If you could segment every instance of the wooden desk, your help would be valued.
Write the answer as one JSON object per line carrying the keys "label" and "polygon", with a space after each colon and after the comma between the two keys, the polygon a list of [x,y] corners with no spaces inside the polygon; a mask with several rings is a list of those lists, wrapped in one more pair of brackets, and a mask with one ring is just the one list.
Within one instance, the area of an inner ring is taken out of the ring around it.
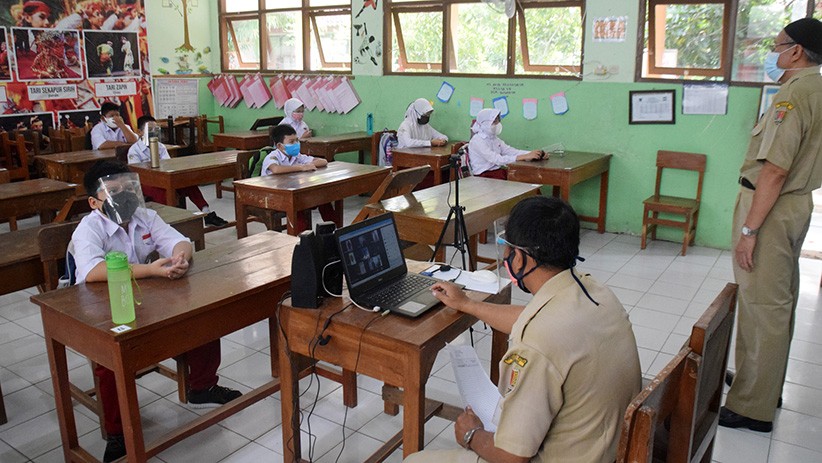
{"label": "wooden desk", "polygon": [[213,145],[219,149],[233,148],[239,150],[251,150],[260,149],[270,144],[270,139],[267,130],[255,130],[253,131],[244,131],[220,133],[213,134]]}
{"label": "wooden desk", "polygon": [[343,199],[350,196],[374,191],[389,173],[390,168],[336,161],[314,171],[292,173],[285,175],[270,175],[235,181],[235,208],[238,238],[247,237],[247,205],[286,212],[288,234],[296,235],[302,231],[298,226],[298,214],[310,214],[310,209],[323,204],[334,202],[338,216],[336,221],[338,228],[342,226]]}
{"label": "wooden desk", "polygon": [[358,151],[358,164],[364,164],[364,153],[366,150],[371,151],[371,145],[372,137],[365,132],[348,133],[325,136],[315,136],[301,141],[301,153],[323,158],[333,162],[335,154],[347,152]]}
{"label": "wooden desk", "polygon": [[532,162],[516,162],[508,165],[508,180],[523,182],[553,185],[553,196],[560,196],[564,201],[569,202],[571,187],[596,176],[600,175],[600,188],[599,211],[597,217],[579,215],[579,220],[596,223],[598,232],[604,234],[606,217],[609,169],[612,154],[566,151],[564,157],[554,154],[547,160]]}
{"label": "wooden desk", "polygon": [[166,205],[176,205],[178,200],[176,189],[191,186],[196,186],[208,183],[215,183],[227,178],[233,178],[236,170],[236,159],[237,151],[222,151],[161,160],[159,168],[151,168],[150,162],[130,164],[129,169],[139,175],[141,184],[165,189],[166,195]]}
{"label": "wooden desk", "polygon": [[279,381],[271,381],[245,394],[240,398],[205,414],[145,446],[134,374],[139,370],[265,319],[269,319],[272,359],[272,375],[276,377],[277,325],[275,316],[276,302],[289,287],[291,257],[296,238],[274,232],[267,232],[195,253],[191,268],[185,277],[175,280],[152,278],[140,280],[143,301],[131,330],[118,334],[112,332],[107,283],[87,283],[34,296],[31,301],[40,306],[54,389],[65,461],[97,461],[79,444],[69,387],[66,346],[114,371],[123,423],[129,462],[143,462],[179,441],[269,396],[279,388]]}
{"label": "wooden desk", "polygon": [[61,210],[71,198],[75,196],[76,185],[46,178],[0,184],[0,218],[18,217],[39,212],[41,224],[53,222],[57,211]]}
{"label": "wooden desk", "polygon": [[394,149],[392,166],[395,171],[405,168],[411,168],[429,165],[433,172],[435,185],[443,184],[443,169],[447,170],[450,166],[451,146],[445,146],[443,147],[425,147]]}
{"label": "wooden desk", "polygon": [[115,149],[106,149],[104,150],[88,150],[58,153],[47,155],[37,156],[36,161],[41,164],[47,177],[56,180],[78,184],[78,193],[82,193],[83,177],[86,171],[96,162],[102,160],[116,160]]}
{"label": "wooden desk", "polygon": [[[24,229],[12,232],[0,234],[0,247],[3,251],[0,255],[0,296],[42,284],[44,281],[43,268],[40,258],[37,236],[40,230],[48,225]],[[201,213],[195,213],[179,208],[149,202],[146,206],[156,211],[163,220],[194,242],[195,249],[199,251],[205,248],[204,227]]]}
{"label": "wooden desk", "polygon": [[[402,443],[405,457],[424,447],[424,422],[438,411],[425,402],[425,387],[438,351],[478,321],[474,317],[443,306],[435,308],[415,319],[391,314],[384,317],[354,308],[346,298],[329,299],[319,310],[292,308],[288,299],[280,310],[280,347],[279,354],[283,435],[284,462],[300,461],[299,410],[299,394],[297,372],[301,365],[311,357],[369,376],[396,387],[402,387],[403,423],[402,431],[376,453],[384,458]],[[507,348],[507,335],[494,331],[491,364],[492,373]],[[472,299],[504,304],[510,303],[510,284],[499,294],[495,295],[473,292],[468,293]],[[328,345],[312,348],[324,321],[338,311],[324,333],[332,338]],[[418,272],[428,267],[429,263],[409,262],[409,271]],[[381,457],[366,461],[382,461]],[[345,305],[350,306],[341,312]]]}
{"label": "wooden desk", "polygon": [[[387,212],[393,212],[401,240],[430,245],[435,245],[445,224],[450,208],[447,199],[451,188],[451,201],[454,201],[453,184],[444,184],[413,192],[408,195],[395,197],[364,206],[369,217]],[[477,177],[469,177],[460,181],[460,203],[465,209],[464,215],[468,234],[470,238],[469,249],[473,263],[477,261],[477,235],[487,229],[493,221],[509,214],[514,205],[524,198],[538,194],[540,185],[515,182]],[[453,219],[444,235],[446,242],[450,242],[454,235]]]}

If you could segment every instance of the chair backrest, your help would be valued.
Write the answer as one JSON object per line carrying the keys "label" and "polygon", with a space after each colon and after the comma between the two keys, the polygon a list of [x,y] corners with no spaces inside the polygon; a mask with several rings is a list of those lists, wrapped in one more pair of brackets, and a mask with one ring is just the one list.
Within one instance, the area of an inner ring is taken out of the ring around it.
{"label": "chair backrest", "polygon": [[707,157],[703,154],[690,153],[659,150],[657,154],[657,172],[655,188],[655,196],[660,196],[660,192],[663,169],[678,169],[698,172],[698,177],[697,190],[695,200],[701,201],[702,189]]}
{"label": "chair backrest", "polygon": [[128,152],[132,145],[128,144],[129,145],[120,145],[115,147],[115,155],[116,159],[124,164],[128,164]]}
{"label": "chair backrest", "polygon": [[174,118],[170,114],[167,118],[166,127],[167,128],[166,133],[166,139],[168,144],[172,145],[176,145],[174,123]]}
{"label": "chair backrest", "polygon": [[4,161],[3,165],[9,172],[11,180],[16,180],[20,179],[27,180],[30,178],[29,173],[29,153],[26,147],[26,143],[22,134],[3,132],[0,135],[0,142],[2,145],[4,156]]}
{"label": "chair backrest", "polygon": [[195,122],[197,135],[196,140],[197,152],[200,153],[210,152],[214,150],[213,142],[209,138],[209,124],[217,124],[217,133],[224,133],[224,120],[222,115],[211,118],[204,114],[197,118],[196,122]]}
{"label": "chair backrest", "polygon": [[[684,410],[692,419],[687,433],[677,437],[672,434],[668,454],[677,454],[680,461],[702,461],[706,454],[712,451],[717,428],[725,375],[731,343],[738,286],[729,282],[692,328],[689,346],[694,353],[701,356],[702,364],[696,382],[696,400],[690,410]],[[709,453],[707,460],[711,461]]]}
{"label": "chair backrest", "polygon": [[69,222],[49,226],[42,228],[38,233],[38,242],[40,254],[40,259],[43,266],[44,276],[44,286],[47,292],[58,288],[58,281],[63,272],[60,269],[60,264],[64,262],[69,244],[73,233],[79,222]]}
{"label": "chair backrest", "polygon": [[616,463],[639,462],[650,463],[653,459],[656,440],[665,440],[666,428],[666,420],[669,420],[671,431],[681,423],[683,413],[680,407],[682,400],[682,391],[687,388],[685,384],[691,374],[698,371],[701,359],[686,345],[630,403],[626,411],[617,452]]}
{"label": "chair backrest", "polygon": [[[430,170],[430,166],[427,165],[413,168],[400,170],[392,172],[381,184],[367,201],[365,205],[374,204],[382,200],[411,193],[416,185],[420,183],[426,176]],[[364,208],[351,223],[355,223],[365,219],[367,214],[366,209]]]}
{"label": "chair backrest", "polygon": [[[249,178],[251,177],[250,162],[251,158],[260,153],[260,150],[252,150],[248,151],[241,151],[237,153],[236,163],[235,178],[237,180]],[[258,162],[262,163],[262,154]]]}
{"label": "chair backrest", "polygon": [[272,117],[257,118],[250,128],[250,130],[256,130],[263,127],[275,126],[279,124],[284,118],[283,116],[276,116]]}
{"label": "chair backrest", "polygon": [[0,168],[0,184],[7,183],[11,182],[11,178],[8,170],[4,168]]}

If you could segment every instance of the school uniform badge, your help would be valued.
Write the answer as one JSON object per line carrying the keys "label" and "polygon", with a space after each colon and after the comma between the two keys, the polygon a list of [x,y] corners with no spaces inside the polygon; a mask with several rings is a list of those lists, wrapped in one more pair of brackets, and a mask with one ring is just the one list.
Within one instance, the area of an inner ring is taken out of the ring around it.
{"label": "school uniform badge", "polygon": [[523,367],[527,364],[528,360],[525,358],[517,354],[510,354],[505,360],[504,358],[504,363],[508,365],[514,364],[515,362],[518,366]]}
{"label": "school uniform badge", "polygon": [[775,110],[774,117],[774,123],[778,125],[782,123],[788,112],[792,110],[794,107],[791,103],[786,101],[782,101],[775,104],[774,106]]}

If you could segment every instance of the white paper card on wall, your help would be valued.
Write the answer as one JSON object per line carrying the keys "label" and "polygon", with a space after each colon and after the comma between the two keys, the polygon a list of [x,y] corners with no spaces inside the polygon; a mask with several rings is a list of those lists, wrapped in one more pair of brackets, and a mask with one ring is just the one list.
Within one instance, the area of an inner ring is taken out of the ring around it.
{"label": "white paper card on wall", "polygon": [[522,100],[523,108],[523,117],[527,120],[533,120],[537,118],[537,99],[533,98],[526,98]]}
{"label": "white paper card on wall", "polygon": [[443,81],[443,82],[439,91],[437,94],[438,99],[443,102],[448,102],[451,98],[453,94],[455,89],[452,85],[447,82]]}
{"label": "white paper card on wall", "polygon": [[95,83],[95,93],[97,97],[106,97],[129,96],[137,94],[137,86],[135,81],[130,81],[126,82],[105,82]]}
{"label": "white paper card on wall", "polygon": [[469,113],[471,117],[476,117],[483,108],[484,104],[484,99],[480,98],[472,97],[470,98]]}
{"label": "white paper card on wall", "polygon": [[506,96],[502,96],[493,99],[492,102],[494,108],[500,111],[500,118],[506,117],[509,113],[508,101]]}
{"label": "white paper card on wall", "polygon": [[[199,101],[199,83],[197,79],[177,79],[159,78],[155,80],[155,94],[156,114],[158,118],[186,116],[197,116],[199,112],[198,99]],[[210,82],[208,86],[216,98],[215,85]]]}
{"label": "white paper card on wall", "polygon": [[692,115],[723,115],[727,113],[728,91],[728,84],[685,84],[683,90],[682,110],[683,114]]}
{"label": "white paper card on wall", "polygon": [[27,87],[28,91],[29,100],[46,100],[69,99],[77,99],[77,86],[72,84],[58,84],[56,85],[30,85]]}
{"label": "white paper card on wall", "polygon": [[566,113],[569,109],[567,99],[563,91],[550,96],[550,101],[551,99],[554,114],[561,115]]}

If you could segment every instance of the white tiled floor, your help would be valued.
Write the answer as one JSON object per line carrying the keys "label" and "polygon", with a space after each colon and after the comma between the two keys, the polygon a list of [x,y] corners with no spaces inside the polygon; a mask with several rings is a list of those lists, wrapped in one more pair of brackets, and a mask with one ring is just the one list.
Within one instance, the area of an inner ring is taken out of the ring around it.
{"label": "white tiled floor", "polygon": [[[637,237],[583,231],[581,253],[587,260],[579,267],[610,285],[628,310],[634,324],[644,376],[651,377],[680,349],[693,323],[732,275],[730,253],[708,248],[691,248],[686,257],[678,256],[679,244],[654,241],[642,252]],[[792,462],[822,462],[822,315],[819,283],[822,261],[802,259],[802,291],[782,410],[777,412],[774,432],[769,434],[720,428],[713,460],[725,463]],[[0,463],[62,461],[62,453],[38,309],[27,300],[36,291],[32,289],[0,297],[0,375],[10,422],[0,427]],[[343,446],[343,421],[345,438],[341,462],[359,462],[401,428],[401,418],[384,415],[379,397],[380,382],[360,376],[359,406],[345,414],[339,386],[324,379],[313,383],[302,398],[306,421],[312,401],[318,399],[310,419],[312,438],[303,438],[305,456],[311,441],[315,462],[334,462]],[[279,393],[162,453],[152,461],[198,463],[280,461],[282,448]],[[221,383],[244,391],[265,382],[269,355],[266,323],[259,323],[222,339]],[[138,380],[145,434],[149,439],[170,427],[198,416],[197,412],[177,403],[175,384],[159,375],[148,375]],[[458,402],[458,395],[448,361],[440,355],[427,385],[428,396]],[[100,457],[104,446],[95,417],[82,407],[75,407],[81,444]],[[454,446],[452,424],[436,417],[426,424],[426,445],[436,448]],[[217,201],[212,186],[203,189],[213,208],[226,219],[233,219],[233,197],[229,194]],[[92,374],[82,356],[70,355],[72,380],[89,386]],[[489,332],[479,324],[473,336],[476,345],[489,370]],[[236,238],[233,228],[205,235],[208,247]],[[347,199],[346,221],[352,220],[364,198]],[[522,304],[528,296],[516,289],[514,299]],[[37,225],[33,218],[20,222],[22,227]],[[260,224],[250,224],[252,233],[264,230]],[[389,461],[401,461],[399,450]],[[487,247],[480,252],[489,255],[495,251]],[[309,379],[304,379],[301,388],[309,388]],[[468,343],[467,333],[461,338]]]}

